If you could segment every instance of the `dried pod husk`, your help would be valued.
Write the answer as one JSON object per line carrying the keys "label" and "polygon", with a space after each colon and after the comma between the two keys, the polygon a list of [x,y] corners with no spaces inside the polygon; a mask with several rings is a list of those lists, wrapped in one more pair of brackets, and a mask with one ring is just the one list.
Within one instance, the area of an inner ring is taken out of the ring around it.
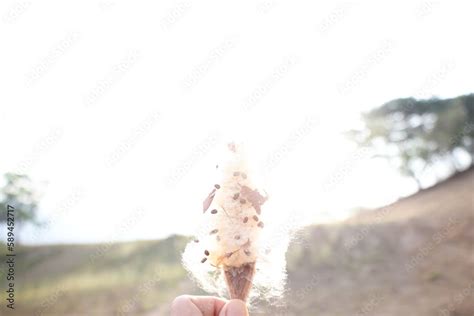
{"label": "dried pod husk", "polygon": [[253,280],[255,272],[255,261],[250,263],[246,263],[239,267],[225,266],[223,267],[225,278],[229,293],[230,299],[239,299],[243,301],[247,300],[251,289],[253,284]]}

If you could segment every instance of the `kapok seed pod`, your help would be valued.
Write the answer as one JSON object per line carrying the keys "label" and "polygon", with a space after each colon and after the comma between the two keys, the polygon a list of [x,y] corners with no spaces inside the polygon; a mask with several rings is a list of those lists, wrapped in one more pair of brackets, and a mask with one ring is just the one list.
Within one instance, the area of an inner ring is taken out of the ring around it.
{"label": "kapok seed pod", "polygon": [[[229,144],[228,161],[219,164],[218,172],[222,172],[222,178],[211,184],[214,186],[202,205],[204,214],[209,209],[212,216],[204,215],[204,224],[202,233],[199,237],[201,241],[196,247],[200,250],[198,255],[193,257],[194,262],[201,260],[204,273],[199,271],[196,275],[197,278],[206,275],[212,275],[212,269],[221,269],[223,273],[221,275],[225,281],[230,297],[246,301],[251,289],[259,254],[259,240],[263,225],[255,213],[260,214],[261,208],[266,199],[254,183],[253,173],[250,172],[239,145]],[[188,246],[184,252],[187,256]],[[199,260],[204,252],[205,257]]]}

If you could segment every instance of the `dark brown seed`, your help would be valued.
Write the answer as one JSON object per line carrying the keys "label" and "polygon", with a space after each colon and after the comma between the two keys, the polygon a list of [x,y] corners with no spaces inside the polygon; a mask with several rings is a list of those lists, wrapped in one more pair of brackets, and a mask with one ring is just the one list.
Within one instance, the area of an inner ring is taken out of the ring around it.
{"label": "dark brown seed", "polygon": [[243,179],[247,179],[247,175],[245,173],[241,173],[241,175]]}
{"label": "dark brown seed", "polygon": [[201,263],[205,263],[207,260],[207,258],[203,258],[201,261]]}
{"label": "dark brown seed", "polygon": [[204,253],[206,256],[210,256],[208,255],[210,254],[208,250],[205,250]]}
{"label": "dark brown seed", "polygon": [[232,174],[235,176],[239,176],[240,174],[241,173],[237,171]]}
{"label": "dark brown seed", "polygon": [[243,223],[247,223],[248,221],[248,217],[244,217],[243,222]]}
{"label": "dark brown seed", "polygon": [[214,185],[216,189],[220,189],[220,185],[218,184],[216,184]]}
{"label": "dark brown seed", "polygon": [[215,229],[210,232],[211,235],[217,233],[218,231],[218,229]]}
{"label": "dark brown seed", "polygon": [[236,235],[234,238],[234,239],[239,240],[240,240],[240,235]]}
{"label": "dark brown seed", "polygon": [[249,255],[250,257],[251,253],[249,250],[245,249],[244,252],[248,257]]}
{"label": "dark brown seed", "polygon": [[259,220],[258,216],[254,215],[253,218],[257,223]]}
{"label": "dark brown seed", "polygon": [[215,209],[214,208],[211,212],[211,214],[216,214],[218,211]]}
{"label": "dark brown seed", "polygon": [[199,240],[197,239],[194,240],[195,243],[199,243]]}
{"label": "dark brown seed", "polygon": [[258,225],[258,227],[263,228],[264,227],[264,223],[263,222],[259,222]]}
{"label": "dark brown seed", "polygon": [[238,199],[240,194],[239,193],[235,193],[233,196],[233,199],[236,200]]}
{"label": "dark brown seed", "polygon": [[247,203],[246,202],[246,200],[244,199],[240,199],[240,203],[243,204]]}

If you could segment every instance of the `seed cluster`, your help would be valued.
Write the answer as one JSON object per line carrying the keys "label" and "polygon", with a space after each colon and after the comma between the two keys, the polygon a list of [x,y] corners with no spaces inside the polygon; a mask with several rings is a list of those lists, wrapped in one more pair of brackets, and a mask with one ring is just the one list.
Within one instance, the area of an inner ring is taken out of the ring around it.
{"label": "seed cluster", "polygon": [[[256,227],[263,228],[264,224],[257,215],[261,215],[261,205],[263,205],[267,199],[267,197],[262,195],[258,190],[254,190],[245,185],[238,184],[238,192],[231,193],[232,200],[241,205],[250,205],[255,211],[255,215],[244,216],[240,219],[242,223],[252,225],[249,227]],[[248,249],[252,243],[249,239],[237,249],[233,251],[225,253],[222,257],[218,258],[218,262],[226,258],[230,258],[235,253],[242,250],[246,256],[251,256],[252,252]],[[207,211],[213,202],[216,192],[221,189],[221,184],[215,184],[212,190],[203,202],[203,214]],[[247,174],[241,171],[237,170],[232,173],[234,177],[239,177],[245,181],[247,178]],[[218,243],[222,240],[218,233],[220,231],[217,228],[210,230],[209,235],[214,235]],[[228,217],[229,215],[221,205],[220,207],[214,208],[210,210],[210,214],[218,214],[221,207]],[[208,259],[210,253],[208,250],[204,250],[204,256],[200,262],[205,263]],[[243,238],[239,233],[233,236],[234,240],[240,240]],[[232,152],[236,152],[235,146],[231,144],[229,148]],[[200,241],[196,239],[194,240],[197,244]],[[248,220],[252,218],[252,223]]]}

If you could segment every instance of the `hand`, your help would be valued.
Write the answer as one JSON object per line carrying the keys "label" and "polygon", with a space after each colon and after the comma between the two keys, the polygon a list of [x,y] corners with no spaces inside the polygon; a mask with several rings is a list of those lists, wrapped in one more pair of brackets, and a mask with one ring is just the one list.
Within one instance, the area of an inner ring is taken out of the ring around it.
{"label": "hand", "polygon": [[229,301],[214,297],[206,296],[197,296],[183,295],[174,299],[171,309],[171,316],[249,316],[248,311],[244,302],[240,300],[231,300]]}

